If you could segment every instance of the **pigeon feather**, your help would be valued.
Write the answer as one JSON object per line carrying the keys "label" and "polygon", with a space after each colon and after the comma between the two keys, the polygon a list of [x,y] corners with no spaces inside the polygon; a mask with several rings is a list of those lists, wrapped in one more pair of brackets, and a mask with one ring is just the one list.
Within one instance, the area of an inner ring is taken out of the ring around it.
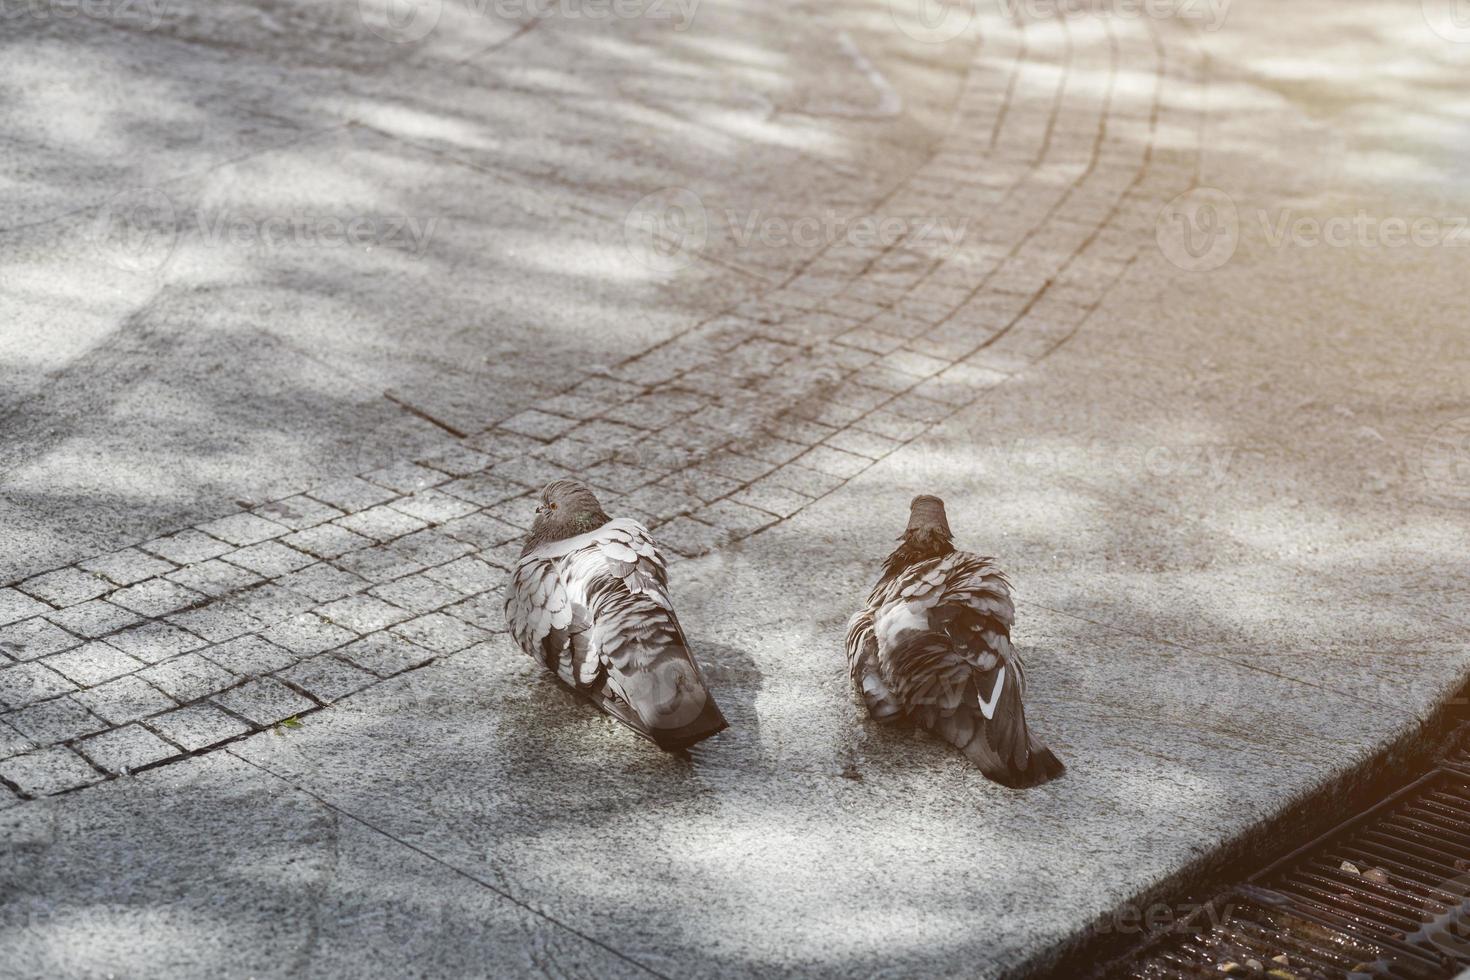
{"label": "pigeon feather", "polygon": [[542,514],[512,575],[506,599],[506,618],[516,643],[564,683],[625,724],[666,748],[684,748],[727,727],[704,683],[669,598],[666,565],[647,529],[632,519],[603,519],[593,529],[558,537],[559,530],[575,530],[589,524],[580,494],[596,503],[584,486],[561,480],[543,492]]}
{"label": "pigeon feather", "polygon": [[1062,764],[1027,728],[1023,700],[1026,686],[1024,667],[1009,638],[1015,615],[1010,584],[992,559],[956,550],[938,498],[920,497],[915,499],[910,524],[863,608],[850,621],[846,644],[851,679],[872,717],[879,722],[919,724],[962,750],[989,778],[1012,787],[1034,786],[1062,774]]}

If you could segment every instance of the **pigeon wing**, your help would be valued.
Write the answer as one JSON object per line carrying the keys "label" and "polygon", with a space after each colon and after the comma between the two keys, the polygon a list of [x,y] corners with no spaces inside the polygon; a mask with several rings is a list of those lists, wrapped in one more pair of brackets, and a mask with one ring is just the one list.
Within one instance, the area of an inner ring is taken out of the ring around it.
{"label": "pigeon wing", "polygon": [[607,525],[593,544],[567,558],[563,569],[572,602],[589,610],[592,648],[601,661],[623,670],[637,670],[642,660],[673,650],[694,665],[667,591],[666,565],[648,531],[634,521],[620,520]]}
{"label": "pigeon wing", "polygon": [[586,676],[586,662],[590,653],[586,632],[589,625],[584,610],[577,610],[562,580],[556,559],[523,558],[515,568],[506,602],[506,619],[514,638],[523,651],[538,661],[568,684],[579,686],[579,675]]}
{"label": "pigeon wing", "polygon": [[606,710],[666,748],[682,748],[726,728],[726,722],[709,693],[668,596],[666,566],[647,530],[633,520],[618,520],[605,525],[594,549],[568,564],[564,573],[574,605],[585,604],[591,620],[590,643],[601,666]]}
{"label": "pigeon wing", "polygon": [[871,717],[881,722],[895,721],[902,717],[902,708],[885,682],[879,667],[879,657],[873,619],[873,610],[870,606],[855,614],[849,624],[846,641],[850,677],[855,687],[862,696]]}
{"label": "pigeon wing", "polygon": [[1008,785],[1032,785],[1060,774],[1061,764],[1027,729],[1022,698],[1025,685],[1023,667],[1009,640],[1015,612],[1008,581],[990,559],[958,552],[913,567],[890,584],[880,599],[875,622],[880,668],[906,714],[960,748],[991,778]]}

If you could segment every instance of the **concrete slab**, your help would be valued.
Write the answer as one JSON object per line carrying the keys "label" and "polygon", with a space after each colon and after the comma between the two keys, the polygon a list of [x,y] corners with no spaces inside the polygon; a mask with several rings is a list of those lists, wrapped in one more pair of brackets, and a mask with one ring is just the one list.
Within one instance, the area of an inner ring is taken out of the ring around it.
{"label": "concrete slab", "polygon": [[[1033,694],[1032,720],[1071,767],[1068,779],[1026,794],[984,784],[958,756],[923,738],[880,731],[866,722],[847,690],[839,614],[862,593],[864,533],[824,531],[834,514],[876,511],[892,486],[875,478],[873,487],[723,554],[679,565],[680,608],[733,727],[685,760],[651,755],[623,731],[557,690],[503,637],[342,703],[286,739],[258,735],[233,750],[275,774],[446,859],[507,884],[517,898],[557,916],[576,914],[629,955],[665,975],[1003,974],[1199,854],[1201,841],[1228,839],[1278,810],[1286,785],[1303,794],[1395,739],[1410,717],[1280,676],[1035,608],[1027,611],[1023,635]],[[777,579],[774,556],[796,550],[830,556],[821,581]],[[732,624],[731,609],[761,609],[759,617]]]}
{"label": "concrete slab", "polygon": [[493,889],[337,811],[226,753],[112,783],[86,798],[68,797],[2,811],[0,873],[7,897],[0,916],[7,975],[18,977],[135,975],[240,977],[295,974],[323,961],[350,973],[382,972],[394,976],[530,976],[552,971],[568,976],[647,976],[624,958],[497,894]]}

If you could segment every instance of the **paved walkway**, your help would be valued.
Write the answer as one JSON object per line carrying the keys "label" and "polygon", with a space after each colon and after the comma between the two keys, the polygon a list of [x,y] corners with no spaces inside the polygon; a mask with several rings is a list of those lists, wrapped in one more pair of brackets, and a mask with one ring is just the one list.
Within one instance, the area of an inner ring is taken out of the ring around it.
{"label": "paved walkway", "polygon": [[[687,34],[650,21],[496,20],[454,9],[425,39],[388,48],[359,22],[329,55],[274,14],[137,26],[42,19],[13,79],[45,81],[47,49],[88,48],[132,78],[163,64],[159,116],[206,112],[216,121],[185,151],[106,100],[101,134],[58,130],[36,103],[15,112],[14,152],[63,176],[29,178],[8,228],[3,300],[25,329],[5,351],[13,373],[15,580],[0,593],[0,802],[8,840],[4,929],[27,974],[118,974],[487,973],[492,962],[529,973],[1001,973],[1035,961],[1275,814],[1407,737],[1463,679],[1466,356],[1454,222],[1465,196],[1435,127],[1387,111],[1431,91],[1465,55],[1423,23],[1392,92],[1324,98],[1289,63],[1320,10],[1289,20],[1241,5],[1218,35],[1198,20],[982,9],[956,34],[881,5],[802,25],[832,49],[803,69],[783,32],[731,9],[702,8]],[[1037,726],[1071,766],[1069,779],[1028,795],[995,791],[934,745],[869,729],[845,693],[839,630],[919,489],[944,493],[962,539],[1003,559],[1018,581]],[[540,484],[567,474],[595,484],[613,512],[641,517],[676,555],[675,594],[735,728],[685,761],[654,756],[541,682],[505,637],[498,592]],[[170,173],[114,196],[117,175],[65,151],[104,140],[107,131]],[[1403,11],[1360,11],[1316,67],[1355,70],[1363,40]],[[1364,239],[1397,217],[1438,221],[1406,249]],[[322,248],[322,210],[361,221],[358,248]],[[629,82],[617,65],[667,53],[667,76]],[[252,53],[232,69],[203,39],[221,31]],[[79,211],[60,202],[67,179],[94,193]],[[1312,229],[1347,229],[1347,244],[1311,243]],[[42,389],[23,368],[62,360]],[[761,57],[792,64],[790,76],[761,75]]]}
{"label": "paved walkway", "polygon": [[[1163,46],[1144,23],[1127,32],[1101,19],[996,27],[984,36],[949,133],[922,166],[874,205],[874,215],[903,218],[906,230],[884,246],[829,242],[763,295],[715,312],[606,370],[576,372],[563,388],[448,449],[320,486],[24,580],[5,592],[0,646],[17,664],[0,674],[4,721],[16,730],[0,773],[23,794],[51,793],[201,749],[298,715],[503,629],[497,590],[535,506],[528,495],[553,478],[577,476],[599,489],[610,509],[645,520],[671,550],[701,555],[797,514],[1068,341],[1131,262],[1151,214],[1140,195],[1189,187],[1188,158],[1155,169],[1152,157],[1162,114]],[[953,247],[929,229],[926,215],[985,216],[994,209],[1006,218]],[[1113,84],[1122,60],[1137,77],[1128,91]],[[1106,140],[1109,126],[1139,138]]]}

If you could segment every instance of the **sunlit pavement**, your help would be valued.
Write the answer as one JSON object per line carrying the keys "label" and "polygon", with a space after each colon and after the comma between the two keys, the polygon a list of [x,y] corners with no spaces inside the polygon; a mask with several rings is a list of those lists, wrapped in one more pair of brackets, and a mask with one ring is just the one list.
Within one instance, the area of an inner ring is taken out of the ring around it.
{"label": "sunlit pavement", "polygon": [[[6,191],[0,223],[0,365],[6,546],[0,550],[0,942],[6,975],[995,975],[1040,968],[1089,930],[1130,928],[1177,877],[1270,847],[1259,827],[1407,743],[1463,679],[1470,429],[1464,73],[1470,42],[1450,4],[873,4],[815,8],[710,4],[385,5],[6,7],[0,100]],[[541,482],[570,473],[594,483],[610,510],[645,520],[674,557],[675,598],[733,728],[684,758],[661,755],[553,688],[504,636],[498,589]],[[1066,779],[1023,794],[994,787],[940,745],[871,727],[847,693],[840,634],[918,491],[941,493],[964,545],[998,556],[1016,583],[1032,723],[1070,766]]]}

